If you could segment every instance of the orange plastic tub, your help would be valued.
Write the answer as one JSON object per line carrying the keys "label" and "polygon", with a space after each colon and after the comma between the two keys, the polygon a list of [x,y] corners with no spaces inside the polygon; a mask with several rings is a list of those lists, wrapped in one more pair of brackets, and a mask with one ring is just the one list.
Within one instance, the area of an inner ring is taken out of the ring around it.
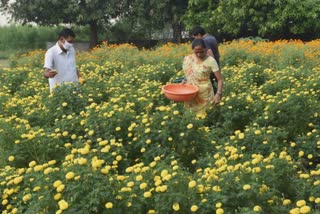
{"label": "orange plastic tub", "polygon": [[197,86],[186,84],[167,84],[169,85],[164,85],[162,88],[162,92],[163,90],[164,94],[168,99],[179,102],[190,101],[195,98],[199,90]]}

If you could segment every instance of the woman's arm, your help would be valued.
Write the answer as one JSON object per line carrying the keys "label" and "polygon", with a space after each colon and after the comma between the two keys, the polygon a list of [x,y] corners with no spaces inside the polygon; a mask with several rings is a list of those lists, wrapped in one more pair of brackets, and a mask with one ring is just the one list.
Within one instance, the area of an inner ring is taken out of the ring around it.
{"label": "woman's arm", "polygon": [[214,104],[215,104],[219,103],[222,97],[223,84],[223,80],[222,75],[220,71],[215,71],[217,72],[214,72],[217,79],[218,84],[217,89],[217,91],[214,97]]}

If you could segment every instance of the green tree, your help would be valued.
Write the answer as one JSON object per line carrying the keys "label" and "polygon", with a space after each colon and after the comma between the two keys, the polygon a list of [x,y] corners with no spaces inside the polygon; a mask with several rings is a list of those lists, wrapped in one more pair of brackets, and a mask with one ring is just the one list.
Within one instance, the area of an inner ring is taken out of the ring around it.
{"label": "green tree", "polygon": [[286,38],[299,38],[299,37],[311,39],[319,36],[320,25],[318,21],[320,12],[320,0],[306,0],[302,1],[296,0],[227,0],[220,1],[202,0],[189,0],[189,4],[187,12],[183,18],[184,22],[189,29],[196,24],[200,24],[209,29],[216,29],[217,33],[230,35],[234,37],[257,36],[273,39]]}
{"label": "green tree", "polygon": [[135,31],[136,36],[138,34],[143,35],[147,38],[151,38],[153,33],[158,30],[162,30],[168,25],[172,28],[173,32],[173,40],[178,43],[181,42],[181,32],[183,28],[183,23],[181,22],[181,18],[187,9],[188,1],[184,0],[134,0],[131,3],[127,18],[122,20],[122,26],[131,26],[131,28],[127,28],[127,30]]}
{"label": "green tree", "polygon": [[41,25],[53,25],[66,24],[89,25],[91,33],[90,40],[90,46],[92,47],[98,43],[98,32],[99,26],[108,26],[111,20],[122,16],[125,12],[130,0],[53,0],[49,1],[33,0],[17,0],[13,2],[9,0],[1,0],[0,3],[1,9],[12,15],[13,19],[22,23],[23,24],[32,22]]}

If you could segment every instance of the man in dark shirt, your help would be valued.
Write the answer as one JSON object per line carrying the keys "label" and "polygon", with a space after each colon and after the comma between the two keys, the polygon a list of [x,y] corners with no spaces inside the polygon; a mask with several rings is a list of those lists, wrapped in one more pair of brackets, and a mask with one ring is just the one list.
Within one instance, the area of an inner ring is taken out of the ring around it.
{"label": "man in dark shirt", "polygon": [[[216,39],[213,35],[207,34],[204,28],[200,26],[196,26],[192,29],[191,34],[191,35],[194,39],[198,38],[199,39],[203,39],[205,43],[207,50],[207,54],[214,57],[220,69],[220,56],[218,47],[218,43]],[[211,72],[210,77],[215,93],[216,91],[216,86],[215,88],[216,78],[213,72]]]}

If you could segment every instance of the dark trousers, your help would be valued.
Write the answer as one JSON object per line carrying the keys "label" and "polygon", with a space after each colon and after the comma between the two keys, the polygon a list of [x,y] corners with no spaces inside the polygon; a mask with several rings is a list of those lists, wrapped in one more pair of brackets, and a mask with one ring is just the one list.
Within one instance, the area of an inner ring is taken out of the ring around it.
{"label": "dark trousers", "polygon": [[217,79],[213,71],[212,73],[211,71],[210,76],[210,81],[211,81],[214,92],[216,95],[217,89]]}
{"label": "dark trousers", "polygon": [[[210,76],[210,80],[212,84],[214,92],[215,95],[217,91],[217,84],[218,82],[216,77],[213,71],[212,73],[211,71]],[[221,71],[220,62],[219,58],[214,57],[218,65],[220,71]]]}

